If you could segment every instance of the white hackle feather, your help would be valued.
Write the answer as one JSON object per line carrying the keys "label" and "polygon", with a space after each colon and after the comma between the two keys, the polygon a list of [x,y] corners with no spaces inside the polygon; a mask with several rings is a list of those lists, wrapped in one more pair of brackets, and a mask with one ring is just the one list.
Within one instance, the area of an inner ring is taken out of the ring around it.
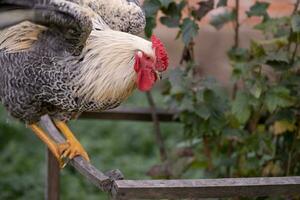
{"label": "white hackle feather", "polygon": [[135,87],[136,78],[137,76],[134,70],[135,56],[135,52],[141,51],[151,57],[155,58],[155,53],[152,48],[152,43],[144,39],[137,36],[122,32],[110,30],[99,31],[93,30],[83,51],[84,58],[82,62],[81,71],[81,75],[76,82],[80,87],[77,91],[77,96],[83,96],[86,100],[90,101],[103,102],[111,100],[117,100],[122,101],[130,95]]}

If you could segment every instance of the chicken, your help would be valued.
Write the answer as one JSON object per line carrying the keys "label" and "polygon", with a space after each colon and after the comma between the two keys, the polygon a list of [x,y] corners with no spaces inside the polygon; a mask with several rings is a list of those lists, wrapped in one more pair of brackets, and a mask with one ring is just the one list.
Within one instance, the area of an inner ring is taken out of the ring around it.
{"label": "chicken", "polygon": [[[85,111],[98,111],[115,108],[129,96],[136,87],[141,91],[149,91],[159,78],[161,73],[168,68],[168,56],[165,48],[161,41],[154,35],[149,41],[129,33],[137,33],[144,29],[145,19],[143,12],[136,1],[122,0],[0,0],[0,7],[16,6],[23,9],[24,13],[29,10],[30,15],[26,14],[26,21],[0,31],[0,98],[10,115],[22,121],[45,143],[56,158],[62,168],[67,164],[66,160],[71,159],[79,155],[89,161],[89,156],[66,124],[68,120],[76,118],[81,113]],[[49,115],[66,139],[66,143],[58,144],[38,125],[41,115]]]}

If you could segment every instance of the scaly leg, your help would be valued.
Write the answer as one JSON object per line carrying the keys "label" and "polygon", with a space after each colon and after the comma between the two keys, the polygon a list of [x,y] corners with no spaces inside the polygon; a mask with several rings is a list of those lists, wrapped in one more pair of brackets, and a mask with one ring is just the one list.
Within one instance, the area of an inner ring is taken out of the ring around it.
{"label": "scaly leg", "polygon": [[29,125],[29,126],[36,135],[46,144],[49,149],[53,154],[56,158],[59,164],[60,168],[64,168],[66,166],[67,162],[65,162],[62,158],[61,160],[61,155],[65,149],[70,145],[66,143],[62,144],[58,144],[53,141],[38,125],[34,123],[34,124]]}
{"label": "scaly leg", "polygon": [[67,158],[72,159],[76,156],[78,155],[82,156],[85,160],[89,162],[90,160],[88,155],[80,143],[76,138],[68,127],[65,123],[61,121],[55,120],[54,123],[66,138],[68,144],[69,144],[64,150],[64,152],[61,158]]}

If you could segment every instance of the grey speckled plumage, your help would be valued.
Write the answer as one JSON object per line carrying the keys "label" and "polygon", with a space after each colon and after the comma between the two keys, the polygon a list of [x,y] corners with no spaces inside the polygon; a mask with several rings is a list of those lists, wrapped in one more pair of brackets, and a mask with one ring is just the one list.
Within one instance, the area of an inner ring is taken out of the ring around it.
{"label": "grey speckled plumage", "polygon": [[[12,47],[8,47],[4,45],[8,38],[0,38],[0,62],[0,97],[2,102],[12,116],[27,123],[33,123],[38,121],[42,115],[48,114],[54,118],[65,121],[75,117],[83,111],[92,111],[109,109],[118,106],[120,102],[116,99],[109,99],[103,102],[86,101],[85,96],[75,95],[76,91],[80,89],[80,85],[74,83],[74,79],[79,76],[82,64],[82,50],[92,29],[99,28],[99,24],[95,25],[92,16],[99,15],[96,19],[96,21],[104,17],[104,21],[113,29],[135,33],[139,32],[144,28],[145,20],[142,10],[134,9],[139,12],[128,17],[118,7],[113,18],[105,17],[105,1],[93,0],[75,0],[71,1],[57,0],[0,0],[0,5],[15,5],[23,7],[27,9],[34,9],[35,13],[34,17],[31,21],[40,25],[26,22],[16,25],[20,30],[28,28],[33,28],[37,33],[36,38],[30,39],[35,41],[21,41],[22,37],[25,33],[20,32],[12,36],[20,39],[16,44],[21,46]],[[139,6],[130,2],[129,6]],[[81,9],[88,5],[87,9]],[[104,22],[100,20],[100,25]]]}
{"label": "grey speckled plumage", "polygon": [[88,0],[88,6],[94,11],[101,16],[101,17],[109,26],[111,28],[115,30],[119,30],[125,32],[136,34],[144,30],[146,22],[144,13],[139,6],[139,4],[138,0],[131,0],[123,1],[122,6],[108,6],[106,5],[112,2],[110,1]]}
{"label": "grey speckled plumage", "polygon": [[[57,20],[60,21],[60,25],[70,25],[70,18],[68,24],[64,17],[74,17],[72,24],[76,23],[81,30],[77,32],[85,33],[89,31],[88,24],[89,26],[89,19],[85,18],[87,13],[85,13],[78,7],[91,9],[95,14],[102,18],[109,27],[114,30],[122,31],[134,34],[138,34],[144,30],[146,23],[145,14],[140,5],[139,0],[110,0],[112,1],[104,0],[0,0],[0,27],[5,27],[23,20],[29,20],[44,23],[50,22],[52,23]],[[62,19],[50,20],[46,18],[54,18],[53,17]],[[14,16],[7,17],[10,13]],[[67,13],[67,15],[60,13]]]}

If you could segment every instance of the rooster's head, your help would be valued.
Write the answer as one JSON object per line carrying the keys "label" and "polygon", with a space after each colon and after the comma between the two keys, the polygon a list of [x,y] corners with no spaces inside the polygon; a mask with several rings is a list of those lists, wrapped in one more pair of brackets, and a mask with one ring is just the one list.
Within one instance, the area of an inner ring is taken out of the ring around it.
{"label": "rooster's head", "polygon": [[137,51],[135,54],[135,60],[134,69],[137,74],[137,81],[136,81],[138,89],[142,91],[149,91],[153,86],[157,79],[160,79],[161,75],[161,73],[167,69],[168,65],[168,56],[165,48],[162,42],[154,35],[151,38],[152,45],[152,49],[153,53],[149,54],[146,53],[142,51]]}

